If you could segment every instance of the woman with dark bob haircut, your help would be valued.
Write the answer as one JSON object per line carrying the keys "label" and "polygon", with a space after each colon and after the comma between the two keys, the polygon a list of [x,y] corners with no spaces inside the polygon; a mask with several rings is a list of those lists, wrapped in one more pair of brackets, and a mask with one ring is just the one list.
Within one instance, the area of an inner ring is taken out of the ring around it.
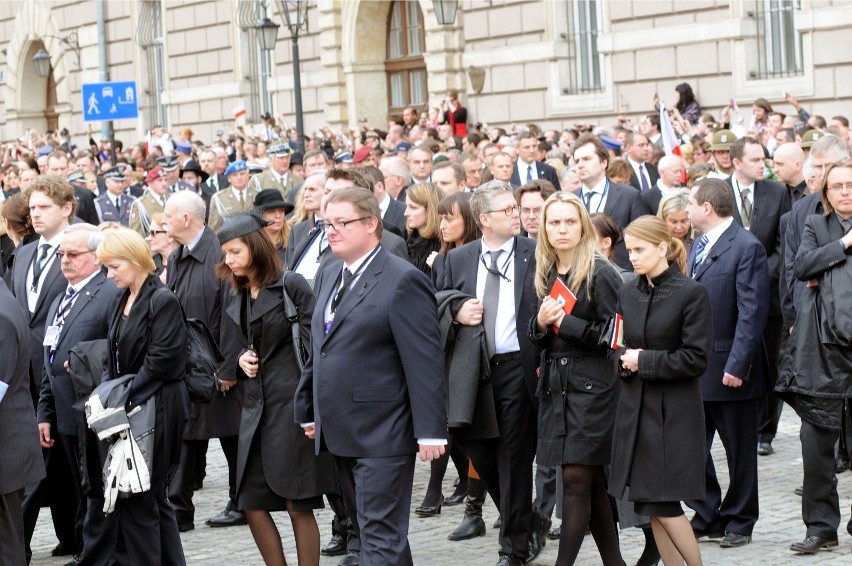
{"label": "woman with dark bob haircut", "polygon": [[263,232],[267,222],[252,212],[227,218],[217,233],[224,257],[216,269],[218,276],[231,284],[234,292],[226,311],[232,323],[238,327],[243,349],[238,361],[237,378],[243,382],[243,398],[238,445],[237,468],[237,506],[244,511],[254,539],[266,564],[281,566],[286,564],[280,535],[270,512],[287,510],[294,533],[299,564],[319,564],[320,536],[313,509],[322,508],[321,494],[334,488],[328,455],[315,457],[313,443],[293,420],[295,391],[300,375],[290,325],[283,306],[285,291],[297,308],[303,351],[310,351],[310,325],[315,302],[310,286],[300,274],[292,273],[286,279],[286,286],[281,276],[282,264],[274,245]]}
{"label": "woman with dark bob haircut", "polygon": [[701,109],[696,99],[691,86],[687,83],[680,83],[675,88],[676,98],[676,102],[675,106],[680,113],[683,119],[689,121],[692,125],[696,125],[701,115]]}
{"label": "woman with dark bob haircut", "polygon": [[473,241],[481,237],[481,232],[471,213],[470,206],[471,193],[459,192],[441,199],[438,206],[438,213],[440,220],[439,228],[440,232],[441,246],[439,251],[432,252],[427,259],[427,263],[432,271],[431,275],[434,284],[438,287],[442,285],[446,255],[451,250]]}

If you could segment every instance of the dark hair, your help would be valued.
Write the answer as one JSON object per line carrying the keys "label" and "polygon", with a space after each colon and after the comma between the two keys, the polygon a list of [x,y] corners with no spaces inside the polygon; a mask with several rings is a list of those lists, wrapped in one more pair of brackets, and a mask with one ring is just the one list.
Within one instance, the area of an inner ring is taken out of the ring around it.
{"label": "dark hair", "polygon": [[748,144],[755,144],[762,147],[759,141],[753,137],[749,136],[743,136],[735,141],[731,146],[729,155],[732,163],[734,159],[742,160],[745,150],[745,146]]}
{"label": "dark hair", "polygon": [[540,193],[543,200],[547,200],[550,196],[556,192],[556,189],[550,181],[543,179],[537,179],[527,182],[516,190],[515,195],[516,200],[520,206],[521,199],[524,194],[529,193],[536,192]]}
{"label": "dark hair", "polygon": [[631,165],[625,160],[618,159],[613,161],[607,166],[605,175],[608,178],[624,184],[629,184],[630,179],[634,172]]}
{"label": "dark hair", "polygon": [[732,190],[725,180],[713,178],[703,178],[696,183],[695,199],[698,204],[709,203],[717,215],[722,218],[732,217],[734,204]]}
{"label": "dark hair", "polygon": [[832,120],[836,120],[840,122],[844,127],[848,128],[849,126],[849,122],[848,118],[842,115],[836,115],[831,118]]}
{"label": "dark hair", "polygon": [[593,147],[596,155],[597,155],[601,162],[607,162],[608,165],[610,161],[610,155],[603,143],[598,136],[590,133],[586,133],[579,137],[576,141],[573,147],[572,157],[575,155],[577,150],[583,146],[591,144]]}
{"label": "dark hair", "polygon": [[640,132],[636,132],[631,131],[625,136],[624,145],[625,147],[629,145],[633,145],[636,141],[636,137],[641,136],[647,141],[649,141],[647,136]]}
{"label": "dark hair", "polygon": [[[469,243],[481,237],[481,231],[473,216],[470,206],[470,201],[472,197],[472,193],[466,192],[458,192],[444,198],[439,202],[438,211],[438,215],[454,215],[458,212],[461,216],[464,223],[463,243]],[[456,247],[455,242],[442,242],[439,254],[445,254]]]}
{"label": "dark hair", "polygon": [[796,134],[793,128],[782,128],[778,130],[778,133],[783,133],[788,143],[789,142],[795,142],[796,138]]}
{"label": "dark hair", "polygon": [[35,233],[31,224],[27,199],[23,193],[16,193],[7,199],[2,205],[2,215],[9,224],[12,230],[22,239]]}
{"label": "dark hair", "polygon": [[383,233],[383,227],[381,213],[379,206],[374,194],[370,191],[360,186],[354,187],[346,187],[333,191],[327,196],[326,205],[336,202],[347,202],[353,205],[361,216],[377,218],[377,227],[375,233],[376,239],[381,240]]}
{"label": "dark hair", "polygon": [[454,177],[458,183],[463,184],[466,179],[466,174],[460,162],[454,162],[444,161],[439,163],[433,167],[433,173],[438,170],[446,168],[452,169],[454,173]]}
{"label": "dark hair", "polygon": [[770,103],[764,98],[759,98],[752,104],[764,110],[767,116],[774,111]]}
{"label": "dark hair", "polygon": [[373,187],[377,183],[384,183],[384,175],[379,168],[373,165],[368,166],[360,167],[359,171],[364,174],[370,177],[373,182]]}
{"label": "dark hair", "polygon": [[689,105],[696,101],[692,88],[689,84],[684,82],[677,85],[674,89],[680,94],[679,100],[676,105],[677,110],[682,114]]}
{"label": "dark hair", "polygon": [[827,125],[827,123],[824,117],[820,115],[812,115],[810,119],[814,120],[815,124],[818,129],[825,129]]}
{"label": "dark hair", "polygon": [[[77,201],[74,190],[66,180],[56,175],[50,174],[37,176],[27,187],[24,192],[28,205],[30,196],[34,192],[42,192],[52,200],[57,206],[62,207],[68,203],[72,204],[71,214],[68,219],[69,223],[74,218],[77,208]],[[64,154],[60,157],[65,158]]]}
{"label": "dark hair", "polygon": [[651,125],[656,127],[659,131],[660,125],[660,119],[659,115],[655,113],[656,114],[652,114],[646,115],[647,120],[648,120]]}
{"label": "dark hair", "polygon": [[482,140],[482,136],[474,132],[472,132],[467,134],[466,138],[468,142],[474,145],[475,147],[479,145],[479,144]]}
{"label": "dark hair", "polygon": [[601,238],[609,238],[611,242],[610,252],[607,259],[612,260],[615,253],[615,245],[622,240],[621,233],[614,218],[608,214],[600,212],[590,214],[590,219],[596,231]]}
{"label": "dark hair", "polygon": [[228,282],[235,290],[240,291],[248,289],[253,284],[259,287],[265,287],[279,280],[283,267],[275,246],[270,239],[260,229],[237,238],[248,247],[250,258],[252,276],[236,276],[226,264],[224,258],[216,265],[216,274],[219,278]]}
{"label": "dark hair", "polygon": [[534,132],[530,131],[523,131],[518,137],[518,142],[519,142],[525,139],[534,139],[538,142],[538,137]]}
{"label": "dark hair", "polygon": [[353,182],[355,186],[369,190],[371,193],[374,189],[374,182],[372,176],[364,172],[360,169],[351,168],[347,169],[337,168],[331,168],[327,174],[327,179],[338,180],[347,180]]}

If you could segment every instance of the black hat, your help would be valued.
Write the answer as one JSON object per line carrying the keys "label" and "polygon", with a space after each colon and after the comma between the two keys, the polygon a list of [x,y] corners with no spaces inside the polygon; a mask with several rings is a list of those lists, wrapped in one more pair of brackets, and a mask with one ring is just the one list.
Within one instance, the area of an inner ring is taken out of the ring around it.
{"label": "black hat", "polygon": [[183,167],[180,173],[180,178],[184,178],[183,177],[184,172],[188,171],[193,172],[197,175],[201,177],[201,183],[206,182],[209,177],[209,174],[202,170],[198,162],[193,159],[189,159]]}
{"label": "black hat", "polygon": [[157,158],[157,163],[163,170],[168,171],[172,171],[178,167],[178,160],[176,156],[162,156]]}
{"label": "black hat", "polygon": [[257,212],[261,212],[272,209],[283,208],[288,213],[294,209],[294,204],[285,201],[279,190],[272,188],[268,189],[264,189],[258,192],[254,200],[254,206]]}
{"label": "black hat", "polygon": [[217,232],[217,236],[221,246],[229,241],[259,230],[271,223],[264,220],[254,212],[247,212],[238,214],[227,218]]}
{"label": "black hat", "polygon": [[303,165],[303,156],[300,152],[296,152],[291,155],[290,160],[289,167],[292,168],[294,164],[295,165]]}

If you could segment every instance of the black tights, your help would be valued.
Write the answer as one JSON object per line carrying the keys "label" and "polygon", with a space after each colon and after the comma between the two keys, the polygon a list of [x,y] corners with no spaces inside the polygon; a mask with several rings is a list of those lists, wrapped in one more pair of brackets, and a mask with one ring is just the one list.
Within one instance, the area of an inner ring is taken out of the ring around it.
{"label": "black tights", "polygon": [[584,539],[586,528],[590,529],[600,553],[604,566],[621,566],[625,563],[620,553],[618,536],[613,519],[611,507],[607,496],[604,472],[602,466],[566,465],[562,469],[563,493],[560,541],[556,566],[566,566],[574,564]]}

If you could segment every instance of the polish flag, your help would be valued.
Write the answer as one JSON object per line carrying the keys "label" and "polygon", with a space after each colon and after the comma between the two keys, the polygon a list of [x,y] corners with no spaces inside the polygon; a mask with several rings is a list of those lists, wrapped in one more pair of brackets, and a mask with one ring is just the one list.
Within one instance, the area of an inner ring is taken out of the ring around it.
{"label": "polish flag", "polygon": [[660,130],[662,138],[664,150],[666,155],[670,155],[674,154],[680,156],[681,154],[679,141],[671,124],[665,105],[661,102],[660,107]]}

